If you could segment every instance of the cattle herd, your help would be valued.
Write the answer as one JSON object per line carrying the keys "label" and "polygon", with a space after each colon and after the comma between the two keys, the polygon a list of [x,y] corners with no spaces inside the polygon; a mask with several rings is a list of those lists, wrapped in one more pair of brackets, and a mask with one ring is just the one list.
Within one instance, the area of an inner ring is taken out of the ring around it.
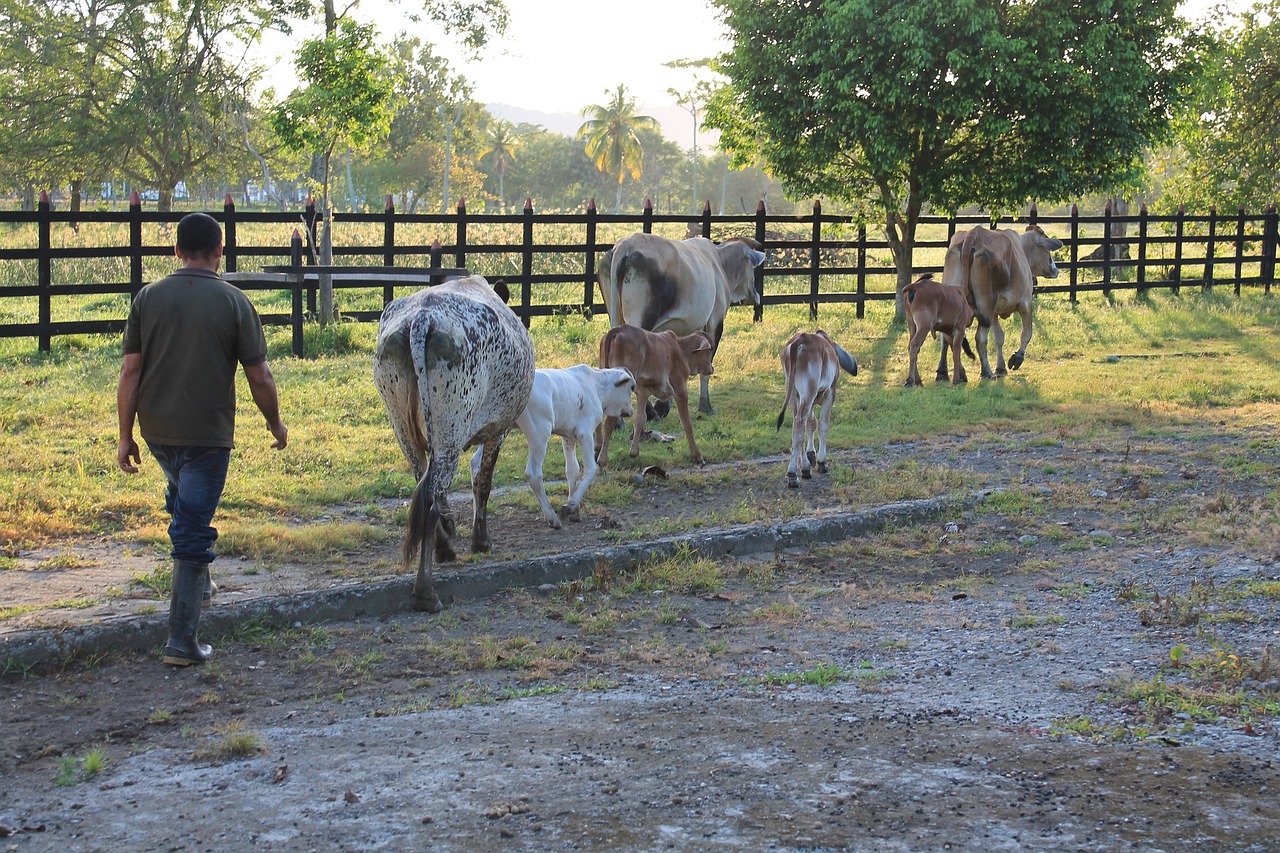
{"label": "cattle herd", "polygon": [[[689,413],[687,383],[693,375],[701,378],[699,411],[712,414],[708,385],[729,305],[761,301],[754,270],[766,259],[758,243],[748,238],[731,238],[718,245],[702,237],[676,241],[641,232],[621,240],[603,255],[597,273],[611,326],[600,342],[599,365],[537,370],[531,336],[510,308],[505,284],[470,275],[390,302],[382,313],[374,357],[374,378],[399,445],[416,478],[403,548],[406,570],[416,562],[415,606],[433,612],[442,606],[432,583],[432,562],[456,559],[450,540],[455,528],[447,497],[463,451],[476,446],[470,465],[473,496],[472,550],[489,551],[486,510],[498,454],[508,431],[518,427],[529,441],[526,477],[548,524],[559,530],[563,520],[578,520],[582,499],[600,467],[607,467],[610,437],[620,418],[633,417],[630,456],[638,456],[651,399],[675,402],[693,463],[702,464]],[[941,283],[925,275],[902,292],[909,331],[909,386],[921,384],[917,364],[919,349],[930,332],[943,340],[937,379],[966,382],[960,350],[974,358],[965,335],[974,318],[983,378],[1006,374],[1000,319],[1019,313],[1022,329],[1021,346],[1007,361],[1008,370],[1021,366],[1032,331],[1032,295],[1035,276],[1056,277],[1052,252],[1063,245],[1032,224],[1023,232],[979,228],[957,233],[949,243]],[[840,371],[857,375],[857,361],[821,330],[793,335],[780,352],[786,391],[777,429],[792,412],[792,445],[785,481],[790,488],[827,469],[827,437]],[[550,436],[562,438],[570,499],[556,513],[545,494],[542,469]],[[994,332],[996,370],[988,362],[988,338]],[[947,370],[947,349],[952,351],[954,371]]]}

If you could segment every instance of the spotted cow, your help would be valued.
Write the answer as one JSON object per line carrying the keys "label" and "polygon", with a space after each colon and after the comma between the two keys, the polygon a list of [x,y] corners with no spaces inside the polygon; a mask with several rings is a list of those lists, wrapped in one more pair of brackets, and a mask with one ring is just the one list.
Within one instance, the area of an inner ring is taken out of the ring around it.
{"label": "spotted cow", "polygon": [[472,276],[424,289],[388,303],[380,320],[373,365],[375,384],[383,400],[396,438],[417,480],[402,550],[406,569],[418,558],[414,595],[417,608],[433,612],[442,608],[432,580],[432,546],[437,561],[456,559],[450,540],[455,525],[446,499],[464,449],[480,444],[483,452],[473,484],[474,506],[471,546],[474,553],[491,549],[485,514],[497,457],[505,436],[527,405],[534,376],[534,351],[530,336],[520,321],[483,277]]}

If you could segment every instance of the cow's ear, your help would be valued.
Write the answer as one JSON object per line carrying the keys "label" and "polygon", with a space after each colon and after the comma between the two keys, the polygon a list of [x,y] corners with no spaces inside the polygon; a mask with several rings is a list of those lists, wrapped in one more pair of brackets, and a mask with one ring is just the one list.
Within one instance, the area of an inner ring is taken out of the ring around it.
{"label": "cow's ear", "polygon": [[492,288],[504,304],[509,304],[510,296],[510,290],[504,278],[498,278],[491,283]]}

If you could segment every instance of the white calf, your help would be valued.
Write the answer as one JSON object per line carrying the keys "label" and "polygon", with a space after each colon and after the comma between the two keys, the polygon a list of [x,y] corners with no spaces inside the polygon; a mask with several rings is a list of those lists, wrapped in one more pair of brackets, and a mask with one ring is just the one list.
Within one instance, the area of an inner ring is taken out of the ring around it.
{"label": "white calf", "polygon": [[[801,478],[811,479],[811,468],[815,463],[819,474],[827,471],[827,437],[840,367],[856,377],[858,368],[853,357],[837,345],[822,330],[812,333],[797,333],[782,347],[781,358],[786,387],[786,396],[776,427],[780,429],[789,404],[793,413],[792,446],[791,457],[786,477],[788,487],[798,488],[797,469]],[[815,418],[814,407],[820,407],[820,412]],[[817,441],[817,449],[815,454],[815,433]]]}
{"label": "white calf", "polygon": [[[606,417],[628,417],[632,416],[631,399],[637,385],[629,371],[620,368],[598,369],[581,364],[566,369],[536,369],[529,403],[514,424],[526,437],[529,449],[525,474],[531,489],[539,501],[545,519],[554,530],[562,527],[561,519],[579,521],[579,508],[587,490],[597,473],[594,431]],[[557,515],[552,509],[544,489],[543,470],[548,443],[552,435],[560,436],[565,458],[565,470],[570,496]],[[481,455],[478,450],[471,463],[473,477],[478,469]],[[581,466],[576,456],[579,450],[582,454]]]}

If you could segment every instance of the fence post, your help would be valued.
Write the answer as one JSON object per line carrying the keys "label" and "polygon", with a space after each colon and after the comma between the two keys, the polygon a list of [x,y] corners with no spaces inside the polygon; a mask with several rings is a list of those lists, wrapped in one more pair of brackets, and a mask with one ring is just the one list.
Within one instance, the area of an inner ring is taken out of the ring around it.
{"label": "fence post", "polygon": [[457,207],[456,241],[455,248],[455,267],[462,268],[467,268],[467,211],[465,198],[459,200]]}
{"label": "fence post", "polygon": [[531,198],[527,198],[523,212],[523,226],[521,272],[521,307],[519,313],[526,328],[530,328],[531,314],[531,280],[533,263],[534,210]]}
{"label": "fence post", "polygon": [[[311,264],[318,265],[319,261],[317,254],[317,223],[318,213],[314,197],[309,195],[307,199],[304,211],[304,221],[306,226],[308,255]],[[316,287],[308,287],[307,292],[307,309],[314,317],[317,313],[317,292]]]}
{"label": "fence post", "polygon": [[1111,202],[1109,199],[1104,208],[1104,232],[1102,241],[1103,271],[1103,298],[1110,300],[1112,296],[1111,286],[1112,276],[1112,240],[1111,236],[1113,212]]}
{"label": "fence post", "polygon": [[1037,204],[1034,200],[1030,206],[1028,214],[1028,224],[1035,227],[1038,223],[1038,208]]}
{"label": "fence post", "polygon": [[1070,238],[1071,242],[1070,257],[1071,266],[1069,288],[1069,300],[1072,305],[1077,304],[1078,300],[1077,288],[1079,271],[1078,267],[1079,245],[1079,212],[1077,203],[1073,203],[1071,210]]}
{"label": "fence post", "polygon": [[51,239],[52,205],[47,191],[41,190],[37,208],[38,242],[37,280],[38,288],[38,323],[39,333],[38,346],[40,351],[48,353],[51,349],[51,329],[52,243]]}
{"label": "fence post", "polygon": [[[591,198],[587,206],[585,228],[585,247],[586,251],[585,260],[583,301],[584,315],[589,318],[592,313],[594,301],[594,286],[596,279],[596,247],[598,215],[595,199]],[[608,286],[606,282],[601,282],[602,289]]]}
{"label": "fence post", "polygon": [[1238,297],[1241,295],[1241,281],[1243,274],[1243,265],[1245,226],[1245,211],[1244,206],[1240,205],[1238,209],[1235,263],[1235,274],[1234,295]]}
{"label": "fence post", "polygon": [[1179,204],[1175,225],[1175,238],[1174,283],[1172,290],[1174,295],[1180,295],[1180,283],[1183,276],[1183,242],[1185,227],[1185,205]]}
{"label": "fence post", "polygon": [[703,237],[711,240],[711,228],[712,216],[710,202],[706,199],[701,217],[701,232]]}
{"label": "fence post", "polygon": [[[866,289],[867,232],[866,222],[859,222],[856,255],[857,259],[856,282],[856,291],[858,298],[856,305],[856,319],[865,319]],[[951,219],[949,225],[949,229],[954,237],[955,221]]]}
{"label": "fence post", "polygon": [[1139,219],[1139,242],[1136,279],[1138,295],[1146,294],[1147,251],[1148,225],[1148,208],[1144,201],[1140,206]]}
{"label": "fence post", "polygon": [[226,272],[236,272],[237,266],[236,209],[234,201],[229,191],[225,196],[224,203],[224,220],[223,224],[224,238],[224,264]]}
{"label": "fence post", "polygon": [[816,320],[818,316],[818,302],[821,237],[821,213],[822,209],[820,200],[815,200],[813,208],[813,214],[812,235],[810,249],[810,291],[809,312],[811,320]]}
{"label": "fence post", "polygon": [[652,233],[653,225],[653,209],[651,199],[646,199],[643,207],[642,230],[645,233]]}
{"label": "fence post", "polygon": [[1265,209],[1264,218],[1264,231],[1260,275],[1264,288],[1264,293],[1270,294],[1271,285],[1274,280],[1277,237],[1277,213],[1274,204],[1269,203]]}
{"label": "fence post", "polygon": [[290,264],[291,270],[289,277],[291,296],[291,313],[290,322],[292,333],[292,348],[294,356],[300,358],[304,357],[303,315],[303,296],[302,287],[303,277],[302,266],[303,238],[296,227],[292,234],[290,248]]}
{"label": "fence post", "polygon": [[1202,291],[1211,291],[1213,286],[1215,262],[1216,222],[1216,206],[1210,206],[1209,225],[1206,245]]}
{"label": "fence post", "polygon": [[[392,194],[387,194],[384,207],[383,238],[383,267],[395,267],[395,211],[394,200]],[[388,283],[383,286],[382,300],[384,307],[394,299],[394,284]]]}
{"label": "fence post", "polygon": [[[766,241],[767,223],[765,203],[763,199],[758,199],[755,222],[755,238],[767,255]],[[764,263],[755,268],[755,287],[760,299],[759,303],[754,306],[753,322],[762,322],[763,316],[764,280],[765,282]]]}

